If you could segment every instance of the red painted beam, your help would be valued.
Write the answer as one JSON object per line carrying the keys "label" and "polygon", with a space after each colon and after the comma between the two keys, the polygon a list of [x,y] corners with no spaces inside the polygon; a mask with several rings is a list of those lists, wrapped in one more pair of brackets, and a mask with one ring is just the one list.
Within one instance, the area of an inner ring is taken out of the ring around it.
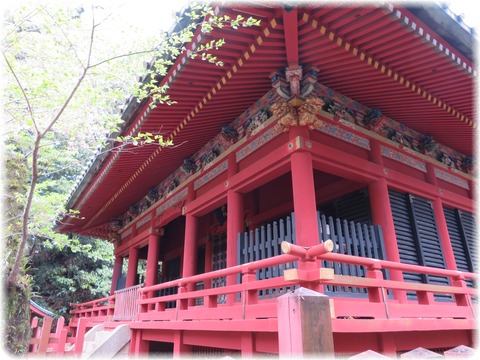
{"label": "red painted beam", "polygon": [[358,182],[369,182],[377,179],[381,177],[383,173],[380,166],[360,158],[349,156],[342,151],[333,148],[329,146],[312,141],[312,149],[314,168],[329,173]]}
{"label": "red painted beam", "polygon": [[287,57],[288,67],[298,67],[299,63],[299,59],[298,54],[299,54],[298,47],[298,11],[296,8],[291,10],[284,10],[283,13],[284,30],[285,38],[285,44]]}
{"label": "red painted beam", "polygon": [[206,214],[217,206],[226,203],[227,189],[238,191],[245,193],[259,186],[288,171],[288,156],[291,152],[285,143],[270,152],[269,156],[261,158],[249,167],[247,171],[243,171],[233,176],[229,181],[228,187],[217,187],[213,189],[207,194],[200,196],[187,206],[187,211],[199,215]]}
{"label": "red painted beam", "polygon": [[348,332],[355,333],[378,332],[399,332],[416,330],[414,331],[443,330],[468,330],[476,328],[475,320],[455,319],[389,319],[385,320],[379,319],[353,321],[348,319],[332,319],[332,327],[334,332]]}

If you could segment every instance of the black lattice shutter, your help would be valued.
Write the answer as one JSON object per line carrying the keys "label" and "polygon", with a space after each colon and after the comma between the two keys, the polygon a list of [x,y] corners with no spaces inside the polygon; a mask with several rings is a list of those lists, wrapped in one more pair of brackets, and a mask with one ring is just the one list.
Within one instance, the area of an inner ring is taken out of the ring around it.
{"label": "black lattice shutter", "polygon": [[457,209],[443,208],[444,212],[449,234],[450,240],[452,247],[457,267],[458,270],[463,271],[470,272],[472,271],[471,264],[468,253],[468,250],[466,246],[460,221],[459,213]]}
{"label": "black lattice shutter", "polygon": [[[403,263],[415,265],[421,265],[419,254],[419,247],[415,237],[413,226],[413,219],[411,211],[409,198],[404,194],[391,190],[390,189],[389,195],[397,242],[401,262]],[[420,282],[424,281],[421,275],[416,273],[404,273],[404,280],[410,282]]]}
{"label": "black lattice shutter", "polygon": [[[420,246],[420,256],[422,260],[422,265],[432,267],[443,269],[446,269],[442,247],[439,237],[435,216],[431,202],[422,198],[410,195],[410,196],[414,218],[414,224],[417,236]],[[449,285],[449,278],[429,275],[427,283],[443,285]]]}
{"label": "black lattice shutter", "polygon": [[361,189],[361,190],[353,192],[335,201],[336,213],[335,217],[358,223],[372,225],[371,215],[368,192],[367,189]]}
{"label": "black lattice shutter", "polygon": [[[446,268],[434,212],[432,204],[429,200],[411,195],[389,190],[389,194],[396,235],[400,258],[402,263],[432,267],[444,269]],[[443,285],[448,285],[450,281],[446,277],[427,275],[423,275],[415,273],[404,273],[404,277],[405,281],[414,282],[419,282]],[[451,300],[451,297],[447,295],[434,295],[437,300]],[[408,293],[409,298],[415,298],[415,293]]]}
{"label": "black lattice shutter", "polygon": [[459,215],[460,221],[462,227],[466,248],[468,255],[467,259],[469,259],[470,263],[470,271],[472,272],[476,271],[478,263],[478,258],[476,241],[477,237],[475,219],[473,214],[463,211],[459,211]]}
{"label": "black lattice shutter", "polygon": [[[456,265],[458,270],[466,272],[472,272],[476,269],[475,265],[477,259],[475,249],[474,224],[474,219],[472,214],[449,208],[444,207],[444,212],[452,248],[454,254]],[[465,281],[469,287],[473,287],[473,282],[470,280]]]}

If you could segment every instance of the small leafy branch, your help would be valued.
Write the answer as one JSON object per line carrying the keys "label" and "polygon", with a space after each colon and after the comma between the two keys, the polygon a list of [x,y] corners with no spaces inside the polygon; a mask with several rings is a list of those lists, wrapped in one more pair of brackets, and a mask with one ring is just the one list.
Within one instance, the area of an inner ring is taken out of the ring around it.
{"label": "small leafy branch", "polygon": [[[177,102],[171,99],[167,93],[168,85],[159,85],[160,78],[166,75],[170,66],[174,64],[172,60],[176,58],[181,54],[186,52],[187,56],[192,59],[197,58],[217,66],[223,66],[224,62],[219,59],[212,51],[220,49],[225,43],[224,38],[216,38],[201,44],[196,44],[196,47],[187,49],[185,45],[191,42],[195,34],[195,30],[199,27],[202,34],[209,35],[215,28],[226,29],[232,29],[236,30],[241,27],[260,26],[260,20],[251,17],[247,18],[240,15],[233,18],[228,15],[218,16],[212,7],[205,5],[192,4],[188,13],[183,15],[192,21],[177,33],[163,35],[153,61],[149,63],[143,81],[135,91],[135,95],[139,101],[148,97],[152,99],[149,107],[154,108],[159,104],[164,104],[171,105]],[[177,18],[178,23],[183,19]]]}
{"label": "small leafy branch", "polygon": [[81,216],[80,211],[75,209],[69,209],[64,212],[61,213],[60,216],[72,218],[79,219],[83,220],[86,217]]}
{"label": "small leafy branch", "polygon": [[149,133],[148,131],[144,133],[140,132],[134,136],[130,135],[124,136],[117,136],[116,140],[126,145],[131,144],[135,146],[141,146],[149,144],[157,144],[162,147],[166,147],[173,146],[173,141],[169,139],[165,141],[163,135]]}
{"label": "small leafy branch", "polygon": [[[50,72],[44,70],[42,62],[35,73],[22,65],[25,56],[18,52],[16,44],[24,33],[18,31],[19,27],[14,23],[2,50],[2,55],[9,78],[12,104],[20,104],[20,113],[13,118],[22,119],[21,128],[27,128],[25,142],[29,150],[28,157],[28,175],[29,183],[25,191],[21,219],[21,235],[13,258],[13,265],[6,279],[9,284],[15,284],[19,277],[28,237],[33,231],[34,220],[31,215],[34,197],[38,197],[40,191],[36,189],[42,180],[46,144],[55,144],[62,118],[66,117],[70,109],[75,109],[83,89],[88,87],[83,84],[103,65],[111,63],[118,59],[146,54],[154,54],[154,59],[148,67],[135,95],[139,102],[147,98],[152,99],[150,107],[155,107],[158,103],[170,105],[176,103],[167,95],[168,86],[161,84],[161,77],[165,76],[177,57],[183,54],[191,59],[198,58],[220,67],[224,63],[217,58],[214,52],[226,43],[223,39],[217,39],[211,33],[215,28],[236,30],[241,27],[259,26],[261,21],[240,16],[233,18],[227,15],[218,16],[212,6],[192,4],[184,16],[186,21],[179,19],[183,23],[178,31],[160,36],[158,45],[144,50],[124,53],[112,56],[108,54],[98,60],[94,54],[98,49],[95,41],[98,27],[105,21],[96,21],[94,8],[92,8],[91,26],[79,42],[72,41],[62,16],[56,17],[43,8],[37,11],[45,16],[45,33],[52,33],[52,29],[59,29],[58,37],[55,36],[54,51],[44,51],[40,57],[48,64],[57,65],[55,56],[46,56],[58,53],[58,45],[63,44],[72,58],[72,71],[61,78],[51,78]],[[119,136],[116,140],[121,142],[121,149],[125,144],[140,145],[173,146],[172,140],[165,140],[162,135],[144,132],[133,135]],[[188,47],[198,32],[204,35],[204,39],[192,47]],[[55,82],[65,78],[70,79],[67,86]],[[80,218],[80,214],[70,210],[67,216]],[[46,111],[39,111],[39,104],[43,104]],[[26,43],[36,45],[35,41],[28,41]],[[60,87],[62,96],[57,99]],[[45,99],[53,101],[44,104]]]}

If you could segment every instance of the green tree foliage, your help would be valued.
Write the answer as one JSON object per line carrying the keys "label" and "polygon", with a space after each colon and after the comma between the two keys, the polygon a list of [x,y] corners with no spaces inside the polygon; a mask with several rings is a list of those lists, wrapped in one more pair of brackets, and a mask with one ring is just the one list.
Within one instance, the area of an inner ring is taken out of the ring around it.
{"label": "green tree foliage", "polygon": [[[132,134],[124,137],[108,136],[117,131],[122,121],[118,110],[123,106],[127,95],[134,93],[139,101],[149,96],[152,100],[151,107],[159,103],[174,104],[178,99],[170,99],[158,82],[194,35],[194,31],[199,27],[206,33],[217,27],[259,26],[255,19],[218,17],[208,5],[192,5],[186,16],[180,31],[168,34],[142,34],[132,27],[118,27],[112,3],[102,5],[102,0],[97,0],[93,6],[82,6],[73,2],[50,2],[46,5],[35,3],[10,4],[4,14],[4,36],[2,40],[2,54],[6,76],[2,102],[6,120],[2,132],[5,142],[6,191],[5,232],[2,239],[6,246],[3,261],[3,269],[9,297],[23,300],[9,302],[7,335],[9,339],[19,338],[23,330],[13,319],[23,322],[16,314],[25,314],[24,304],[28,303],[30,285],[38,297],[36,301],[53,310],[65,314],[68,302],[81,302],[105,295],[109,288],[111,260],[106,253],[112,253],[111,244],[57,233],[51,229],[60,215],[83,216],[74,209],[64,209],[64,202],[76,179],[81,175],[88,160],[101,151],[122,151],[125,147],[146,145],[169,146],[173,144],[163,141],[162,134]],[[189,55],[220,66],[222,62],[209,52],[223,45],[223,38],[200,46]],[[141,68],[146,56],[152,59],[142,77],[141,85],[135,83],[135,75]],[[22,345],[7,342],[7,348],[12,352],[21,352]],[[23,269],[30,266],[28,273]]]}
{"label": "green tree foliage", "polygon": [[[2,274],[11,276],[16,265],[17,269],[11,280],[5,282],[6,308],[5,347],[11,353],[23,353],[29,340],[29,301],[31,288],[35,300],[58,315],[66,315],[69,303],[86,301],[106,295],[110,289],[113,246],[105,241],[84,239],[55,233],[52,229],[58,214],[65,211],[63,205],[68,194],[87,162],[106,142],[106,135],[116,130],[119,123],[118,109],[136,81],[135,75],[143,66],[143,56],[139,53],[156,45],[151,38],[138,36],[138,30],[124,29],[115,43],[100,31],[95,43],[91,42],[95,30],[99,30],[101,22],[106,26],[110,14],[104,9],[71,8],[59,2],[43,6],[37,4],[14,7],[4,13],[5,36],[2,40],[2,52],[6,72],[2,103],[6,121],[1,130],[5,145],[4,152],[5,198],[2,222],[3,264]],[[138,51],[137,57],[119,57],[116,61],[106,62],[94,70],[88,64],[96,60]],[[24,248],[19,248],[23,240]]]}
{"label": "green tree foliage", "polygon": [[55,309],[55,315],[70,318],[69,309],[69,304],[85,302],[94,299],[104,297],[109,295],[113,266],[113,253],[111,245],[103,240],[86,238],[81,240],[81,244],[87,244],[91,246],[91,252],[75,251],[70,247],[62,249],[56,248],[46,248],[42,242],[36,245],[32,252],[29,272],[34,280],[32,284],[32,299],[45,308]]}

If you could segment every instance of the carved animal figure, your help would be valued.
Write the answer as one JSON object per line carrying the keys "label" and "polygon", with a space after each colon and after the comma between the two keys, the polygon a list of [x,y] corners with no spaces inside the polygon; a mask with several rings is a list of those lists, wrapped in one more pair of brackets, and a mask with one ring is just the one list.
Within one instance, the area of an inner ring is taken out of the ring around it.
{"label": "carved animal figure", "polygon": [[301,126],[307,126],[311,131],[317,127],[321,126],[322,121],[317,118],[316,113],[321,110],[325,103],[322,99],[315,97],[310,98],[306,99],[305,103],[299,107],[297,111],[298,117],[298,124]]}
{"label": "carved animal figure", "polygon": [[379,132],[376,130],[380,130],[379,128],[382,117],[382,113],[380,109],[371,109],[366,115],[364,119],[363,120],[365,126],[368,130],[372,130],[376,132]]}
{"label": "carved animal figure", "polygon": [[181,169],[188,175],[192,173],[197,171],[197,167],[195,162],[194,160],[190,158],[185,158]]}
{"label": "carved animal figure", "polygon": [[288,132],[291,126],[297,126],[298,122],[295,115],[290,107],[286,101],[281,100],[275,103],[271,106],[270,110],[274,116],[278,119],[275,128],[279,131]]}
{"label": "carved animal figure", "polygon": [[221,129],[221,134],[224,139],[229,142],[233,143],[237,140],[239,135],[237,131],[233,126],[229,125],[225,126],[224,125]]}

